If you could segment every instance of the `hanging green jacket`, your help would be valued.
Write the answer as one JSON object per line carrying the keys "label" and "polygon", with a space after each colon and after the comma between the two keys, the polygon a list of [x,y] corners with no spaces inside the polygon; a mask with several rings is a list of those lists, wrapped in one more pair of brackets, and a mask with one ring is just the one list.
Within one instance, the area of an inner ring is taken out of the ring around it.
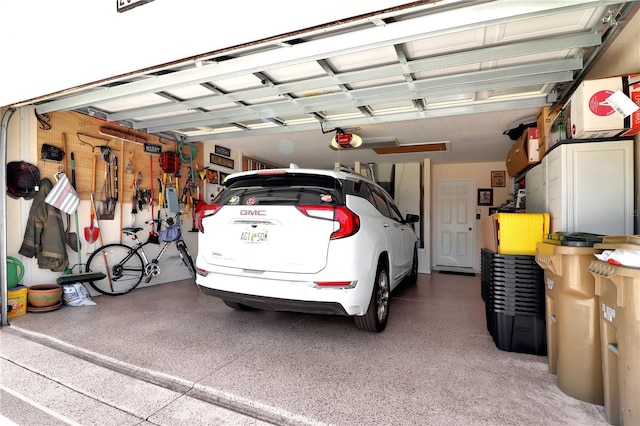
{"label": "hanging green jacket", "polygon": [[48,178],[43,178],[40,183],[40,189],[34,198],[31,206],[22,244],[19,253],[27,257],[36,257],[40,268],[57,272],[64,271],[69,265],[66,247],[65,231],[62,216],[59,209],[43,201],[54,185]]}

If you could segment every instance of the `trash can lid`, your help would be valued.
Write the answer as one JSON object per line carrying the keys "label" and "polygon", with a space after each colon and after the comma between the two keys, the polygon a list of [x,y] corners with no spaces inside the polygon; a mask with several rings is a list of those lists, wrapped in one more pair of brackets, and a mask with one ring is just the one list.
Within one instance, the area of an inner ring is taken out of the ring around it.
{"label": "trash can lid", "polygon": [[593,247],[593,245],[602,242],[602,236],[596,234],[580,232],[554,232],[556,233],[548,234],[546,241],[544,242],[557,245],[579,247]]}

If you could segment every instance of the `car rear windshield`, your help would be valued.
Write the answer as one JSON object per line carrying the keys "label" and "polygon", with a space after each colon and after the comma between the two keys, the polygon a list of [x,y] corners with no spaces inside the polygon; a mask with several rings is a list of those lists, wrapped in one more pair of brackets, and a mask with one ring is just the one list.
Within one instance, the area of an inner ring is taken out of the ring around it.
{"label": "car rear windshield", "polygon": [[283,174],[281,175],[253,175],[244,177],[231,181],[228,187],[218,195],[214,203],[222,205],[342,205],[341,183],[333,177],[320,175],[296,174]]}

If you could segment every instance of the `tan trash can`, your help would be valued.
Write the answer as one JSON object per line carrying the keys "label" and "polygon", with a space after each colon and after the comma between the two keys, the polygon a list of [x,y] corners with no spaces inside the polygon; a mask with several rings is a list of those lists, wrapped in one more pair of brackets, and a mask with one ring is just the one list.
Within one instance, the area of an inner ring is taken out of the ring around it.
{"label": "tan trash can", "polygon": [[[561,273],[562,267],[562,260],[553,262],[554,258],[552,256],[555,247],[550,244],[542,243],[537,243],[535,259],[537,264],[544,269],[545,297],[545,303],[547,343],[547,352],[549,373],[557,374],[558,349],[558,331],[556,315],[557,315],[557,294],[562,283],[562,277]],[[560,272],[556,271],[560,268]]]}
{"label": "tan trash can", "polygon": [[[603,365],[604,395],[605,416],[608,422],[615,425],[640,425],[640,269],[612,265],[595,259],[588,268],[595,278],[596,290],[600,303],[601,345]],[[604,247],[606,244],[597,244],[594,248]]]}
{"label": "tan trash can", "polygon": [[594,278],[587,269],[594,259],[594,250],[592,246],[582,247],[551,244],[543,242],[536,245],[536,261],[544,270],[548,354],[549,371],[557,375],[558,387],[566,394],[586,402],[600,405],[604,404],[600,330],[599,307]]}

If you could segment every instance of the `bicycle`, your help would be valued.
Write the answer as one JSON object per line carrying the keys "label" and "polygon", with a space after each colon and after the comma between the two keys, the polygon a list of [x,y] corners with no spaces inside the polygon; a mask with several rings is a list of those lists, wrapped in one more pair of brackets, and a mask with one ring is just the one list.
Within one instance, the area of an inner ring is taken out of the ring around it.
{"label": "bicycle", "polygon": [[164,244],[156,257],[150,261],[143,248],[148,244],[160,244],[157,235],[150,234],[149,238],[145,243],[139,240],[137,233],[145,228],[139,227],[126,227],[122,230],[124,234],[131,237],[135,244],[131,246],[120,243],[112,243],[101,246],[90,255],[86,265],[86,272],[101,272],[105,274],[105,279],[88,282],[97,291],[105,295],[120,295],[128,293],[137,287],[144,277],[146,283],[161,274],[160,260],[171,243],[175,243],[183,264],[187,267],[192,278],[196,280],[196,271],[193,260],[183,239],[179,224],[182,212],[178,212],[175,216],[164,219],[153,219],[144,223],[153,225],[162,222],[166,222],[168,227],[177,226],[177,234],[169,241],[163,240]]}

